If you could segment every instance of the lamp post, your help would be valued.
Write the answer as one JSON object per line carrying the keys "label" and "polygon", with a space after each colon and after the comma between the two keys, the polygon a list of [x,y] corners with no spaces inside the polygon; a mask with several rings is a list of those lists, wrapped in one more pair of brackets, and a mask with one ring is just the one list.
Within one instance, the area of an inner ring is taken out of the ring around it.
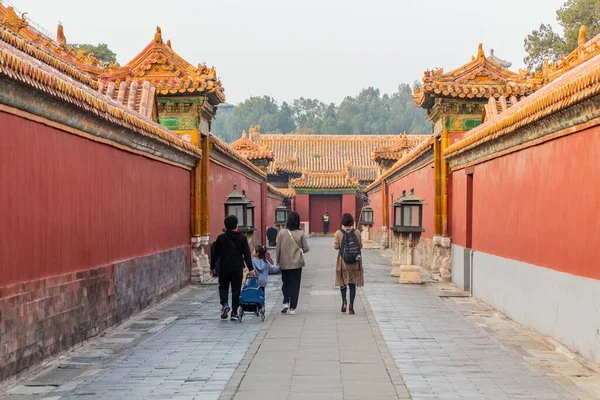
{"label": "lamp post", "polygon": [[362,208],[360,222],[362,226],[362,236],[363,248],[373,248],[373,242],[371,237],[371,233],[374,222],[373,217],[373,210],[371,206],[367,204]]}
{"label": "lamp post", "polygon": [[421,283],[420,274],[420,266],[414,264],[414,258],[413,253],[415,244],[424,230],[422,226],[422,212],[424,203],[423,199],[416,196],[412,187],[408,196],[403,189],[403,195],[393,204],[394,212],[394,224],[392,228],[396,244],[396,248],[394,250],[396,263],[393,267],[392,274],[395,276],[400,276],[400,283]]}

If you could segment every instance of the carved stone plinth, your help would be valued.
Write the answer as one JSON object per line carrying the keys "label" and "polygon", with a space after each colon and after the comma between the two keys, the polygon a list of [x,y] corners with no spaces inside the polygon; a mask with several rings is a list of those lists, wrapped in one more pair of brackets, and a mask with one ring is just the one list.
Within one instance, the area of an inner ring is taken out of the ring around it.
{"label": "carved stone plinth", "polygon": [[400,234],[394,233],[392,237],[392,267],[391,276],[398,277],[400,276],[400,267],[402,264],[402,256],[404,251],[403,246],[404,248],[404,243]]}
{"label": "carved stone plinth", "polygon": [[450,237],[434,236],[433,267],[434,272],[438,270],[443,280],[451,280],[451,242]]}
{"label": "carved stone plinth", "polygon": [[210,265],[209,258],[205,251],[205,247],[209,244],[209,236],[203,236],[201,237],[192,237],[191,243],[192,251],[192,258],[191,281],[192,284],[201,284],[210,279]]}
{"label": "carved stone plinth", "polygon": [[399,283],[404,284],[421,284],[421,271],[420,273],[421,267],[418,265],[402,265],[400,268],[400,276]]}
{"label": "carved stone plinth", "polygon": [[387,226],[383,226],[382,229],[382,235],[381,239],[380,246],[382,249],[387,249],[389,246],[388,232],[388,228]]}
{"label": "carved stone plinth", "polygon": [[371,236],[372,226],[373,225],[362,225],[362,231],[361,235],[363,247],[363,249],[372,249],[373,247],[373,241]]}

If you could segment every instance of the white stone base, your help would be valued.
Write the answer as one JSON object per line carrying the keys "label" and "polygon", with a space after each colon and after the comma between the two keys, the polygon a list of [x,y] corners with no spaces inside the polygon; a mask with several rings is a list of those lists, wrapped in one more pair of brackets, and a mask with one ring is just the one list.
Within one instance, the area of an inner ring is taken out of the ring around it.
{"label": "white stone base", "polygon": [[400,268],[400,276],[399,283],[404,284],[421,284],[421,267],[418,265],[402,265]]}
{"label": "white stone base", "polygon": [[373,247],[373,242],[372,240],[368,240],[368,241],[363,242],[363,249],[372,249]]}
{"label": "white stone base", "polygon": [[400,277],[401,275],[401,266],[398,262],[398,264],[393,263],[392,266],[391,276],[396,277]]}
{"label": "white stone base", "polygon": [[201,237],[192,237],[191,243],[192,253],[191,284],[201,284],[210,279],[210,263],[208,255],[204,252],[204,246],[208,245],[210,240],[208,236]]}

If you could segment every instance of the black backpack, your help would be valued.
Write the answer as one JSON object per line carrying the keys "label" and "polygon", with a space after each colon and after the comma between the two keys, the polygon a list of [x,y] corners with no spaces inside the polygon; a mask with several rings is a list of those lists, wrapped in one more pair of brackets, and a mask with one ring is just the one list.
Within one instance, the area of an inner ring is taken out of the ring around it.
{"label": "black backpack", "polygon": [[343,238],[340,253],[344,262],[350,264],[360,262],[362,258],[360,246],[358,240],[355,233],[355,229],[349,230],[351,231],[339,230],[344,234]]}

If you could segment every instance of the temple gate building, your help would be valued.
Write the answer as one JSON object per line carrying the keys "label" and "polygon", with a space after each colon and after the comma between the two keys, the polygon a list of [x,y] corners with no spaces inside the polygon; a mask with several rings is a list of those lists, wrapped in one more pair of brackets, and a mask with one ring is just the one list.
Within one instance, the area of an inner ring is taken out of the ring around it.
{"label": "temple gate building", "polygon": [[322,233],[322,217],[326,211],[330,216],[330,231],[335,231],[340,225],[341,214],[348,212],[357,220],[363,204],[357,195],[369,184],[375,180],[393,164],[426,137],[425,135],[328,135],[260,134],[260,126],[251,127],[248,134],[244,131],[241,138],[230,145],[237,151],[268,174],[268,182],[279,189],[294,196],[294,208],[299,214],[307,232]]}

